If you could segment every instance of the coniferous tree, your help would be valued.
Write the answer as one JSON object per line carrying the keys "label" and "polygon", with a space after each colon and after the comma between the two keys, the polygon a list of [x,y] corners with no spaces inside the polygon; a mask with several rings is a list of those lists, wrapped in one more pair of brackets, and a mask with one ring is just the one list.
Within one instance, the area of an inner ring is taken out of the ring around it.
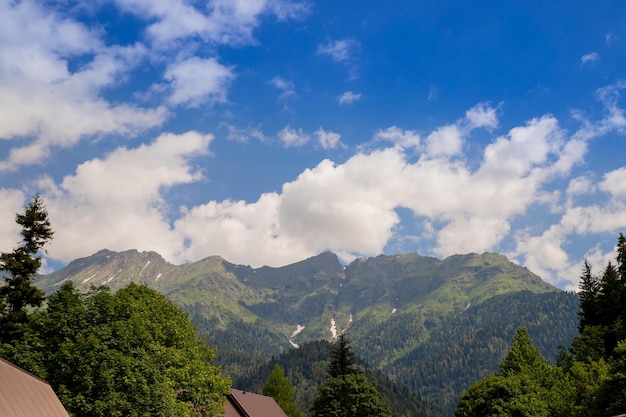
{"label": "coniferous tree", "polygon": [[617,255],[617,266],[618,266],[617,270],[619,277],[621,283],[623,287],[626,286],[626,237],[621,233],[620,233],[616,247]]}
{"label": "coniferous tree", "polygon": [[378,417],[392,417],[391,407],[384,401],[383,396],[361,371],[356,368],[353,361],[353,353],[346,335],[342,332],[332,350],[328,368],[327,381],[319,386],[311,411],[315,417],[359,417],[363,416]]}
{"label": "coniferous tree", "polygon": [[622,288],[616,267],[610,261],[601,277],[599,315],[601,324],[605,329],[604,337],[605,351],[611,357],[622,332],[620,318],[623,308],[620,304],[621,294]]}
{"label": "coniferous tree", "polygon": [[31,282],[41,266],[41,260],[40,251],[53,235],[47,211],[40,196],[36,195],[26,208],[23,214],[16,214],[15,222],[21,226],[22,242],[11,252],[0,254],[0,270],[9,274],[5,279],[5,285],[0,287],[0,341],[9,342],[18,337],[20,326],[27,322],[27,314],[26,307],[40,307],[45,298],[45,294]]}
{"label": "coniferous tree", "polygon": [[354,354],[350,346],[350,343],[345,334],[345,330],[338,335],[336,344],[332,350],[328,368],[328,377],[337,377],[343,375],[354,374],[359,372],[355,367],[353,358]]}
{"label": "coniferous tree", "polygon": [[262,394],[274,398],[283,411],[290,417],[302,417],[302,415],[297,404],[293,401],[295,394],[295,390],[287,378],[285,377],[283,368],[280,365],[276,364],[269,377],[268,382],[262,387]]}
{"label": "coniferous tree", "polygon": [[579,290],[579,303],[580,307],[578,315],[580,320],[578,330],[582,333],[583,328],[587,326],[596,325],[600,324],[598,316],[598,301],[600,289],[600,285],[597,279],[591,272],[591,266],[585,258],[583,269],[583,272],[580,278]]}
{"label": "coniferous tree", "polygon": [[501,374],[507,376],[523,373],[531,375],[535,375],[543,373],[548,364],[539,351],[539,350],[532,342],[525,327],[521,327],[517,329],[516,334],[513,340],[512,345],[504,359],[500,364]]}
{"label": "coniferous tree", "polygon": [[455,413],[455,417],[514,417],[518,416],[539,417],[556,417],[568,415],[573,388],[567,376],[558,366],[550,366],[530,339],[525,328],[519,327],[511,347],[503,361],[500,365],[501,373],[490,376],[474,384],[462,395]]}

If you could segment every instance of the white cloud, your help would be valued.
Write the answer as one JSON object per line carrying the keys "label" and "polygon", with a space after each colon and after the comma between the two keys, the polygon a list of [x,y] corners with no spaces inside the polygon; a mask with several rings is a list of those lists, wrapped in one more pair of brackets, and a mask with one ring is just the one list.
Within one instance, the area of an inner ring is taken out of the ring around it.
{"label": "white cloud", "polygon": [[225,128],[227,131],[227,139],[230,140],[242,143],[246,143],[252,138],[260,141],[261,142],[269,142],[269,138],[258,128],[252,127],[242,128],[238,128],[234,126],[227,123],[222,123],[219,128]]}
{"label": "white cloud", "polygon": [[593,52],[586,54],[581,57],[581,65],[587,64],[588,63],[598,61],[600,57],[598,53],[596,52]]}
{"label": "white cloud", "polygon": [[264,13],[270,13],[282,20],[302,17],[309,11],[305,3],[298,3],[286,1],[246,0],[212,0],[206,3],[206,8],[199,9],[185,0],[163,0],[159,1],[145,0],[116,0],[117,4],[124,10],[150,22],[147,32],[156,48],[172,48],[182,39],[198,37],[205,42],[212,43],[233,45],[254,43],[253,31],[259,24],[259,17]]}
{"label": "white cloud", "polygon": [[207,154],[212,137],[194,132],[188,132],[182,135],[162,134],[153,143],[133,149],[120,148],[102,159],[94,159],[81,164],[74,175],[65,177],[58,186],[49,177],[40,180],[40,187],[45,190],[42,195],[50,213],[50,218],[55,230],[55,237],[48,249],[51,257],[66,261],[91,254],[103,248],[114,250],[124,250],[134,248],[141,250],[156,250],[168,259],[176,260],[185,240],[172,230],[168,222],[169,209],[162,195],[164,191],[180,184],[185,184],[200,180],[203,176],[190,165],[189,159],[200,154]]}
{"label": "white cloud", "polygon": [[403,130],[396,126],[392,126],[386,129],[377,131],[374,136],[374,141],[384,141],[389,142],[406,149],[411,148],[419,149],[420,145],[420,135],[414,131],[408,130]]}
{"label": "white cloud", "polygon": [[339,104],[352,104],[362,99],[362,94],[360,93],[355,93],[351,91],[347,91],[338,96],[338,100]]}
{"label": "white cloud", "polygon": [[[21,144],[11,150],[7,160],[0,162],[0,170],[16,169],[22,165],[37,163],[48,157],[52,148],[73,146],[85,136],[107,134],[133,135],[142,130],[159,125],[166,119],[167,113],[166,108],[140,108],[131,104],[112,104],[101,98],[100,91],[115,84],[130,70],[139,64],[147,52],[140,44],[124,47],[115,46],[105,47],[98,38],[99,34],[79,23],[58,15],[33,2],[24,1],[17,3],[1,2],[0,7],[0,138],[18,140]],[[79,59],[85,63],[73,71],[69,69],[69,60]]]}
{"label": "white cloud", "polygon": [[353,80],[357,78],[357,68],[356,61],[360,53],[361,44],[357,40],[346,38],[347,39],[333,40],[318,46],[317,54],[329,56],[334,61],[342,64],[347,68],[349,75],[349,79]]}
{"label": "white cloud", "polygon": [[605,174],[604,179],[599,185],[600,190],[610,193],[614,197],[622,199],[626,199],[626,167],[623,167]]}
{"label": "white cloud", "polygon": [[462,149],[462,134],[456,125],[448,125],[435,130],[426,139],[426,152],[429,157],[449,157],[454,156],[460,153]]}
{"label": "white cloud", "polygon": [[594,187],[592,183],[591,179],[583,176],[584,177],[578,177],[571,179],[569,183],[566,191],[568,195],[572,196],[586,194],[592,192]]}
{"label": "white cloud", "polygon": [[318,54],[327,55],[337,62],[344,62],[353,60],[358,55],[360,48],[360,42],[353,39],[345,38],[347,39],[334,40],[318,46]]}
{"label": "white cloud", "polygon": [[171,82],[171,86],[172,92],[169,98],[169,102],[174,105],[186,105],[194,107],[206,103],[223,103],[227,101],[227,89],[230,83],[235,77],[233,69],[222,65],[213,58],[203,59],[196,57],[191,57],[181,61],[171,64],[165,73],[164,78]]}
{"label": "white cloud", "polygon": [[315,136],[316,136],[320,145],[323,149],[333,149],[339,146],[342,146],[341,140],[341,135],[337,133],[330,131],[326,131],[321,127],[315,132]]}
{"label": "white cloud", "polygon": [[305,145],[310,139],[310,136],[303,132],[301,128],[296,130],[290,126],[287,126],[280,131],[279,130],[277,137],[282,142],[285,147],[297,147]]}
{"label": "white cloud", "polygon": [[0,252],[7,252],[12,251],[21,240],[19,235],[20,229],[18,224],[11,220],[15,218],[15,213],[22,213],[25,202],[25,196],[22,191],[9,189],[0,188],[0,216],[3,220],[0,224]]}
{"label": "white cloud", "polygon": [[490,129],[494,129],[498,127],[498,119],[496,109],[492,107],[487,103],[479,103],[467,111],[465,117],[469,130],[482,127]]}
{"label": "white cloud", "polygon": [[282,91],[279,97],[279,100],[284,100],[288,98],[296,96],[295,88],[295,84],[291,81],[278,76],[273,77],[269,82],[272,86]]}

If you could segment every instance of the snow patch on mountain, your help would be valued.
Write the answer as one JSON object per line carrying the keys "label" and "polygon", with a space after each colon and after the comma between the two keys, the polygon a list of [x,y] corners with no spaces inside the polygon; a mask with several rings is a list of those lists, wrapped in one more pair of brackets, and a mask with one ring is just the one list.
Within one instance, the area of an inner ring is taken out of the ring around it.
{"label": "snow patch on mountain", "polygon": [[295,348],[299,348],[299,345],[294,342],[293,343],[293,338],[298,335],[301,331],[305,329],[305,326],[298,324],[297,323],[296,328],[292,333],[288,340],[291,345]]}

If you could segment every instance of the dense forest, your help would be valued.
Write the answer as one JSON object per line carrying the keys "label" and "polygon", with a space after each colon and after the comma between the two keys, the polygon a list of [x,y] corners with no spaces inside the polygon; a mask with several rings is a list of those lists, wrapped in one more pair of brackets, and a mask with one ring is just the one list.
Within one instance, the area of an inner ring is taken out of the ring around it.
{"label": "dense forest", "polygon": [[[239,378],[233,380],[233,385],[254,392],[259,392],[274,367],[278,364],[285,370],[285,374],[296,390],[295,397],[305,415],[311,415],[310,411],[319,385],[325,381],[329,357],[333,345],[326,341],[312,341],[304,344],[298,349],[294,349],[277,356],[255,368],[250,368],[250,372]],[[410,414],[414,416],[435,417],[444,416],[434,405],[428,403],[412,392],[406,385],[395,383],[381,372],[370,367],[359,357],[355,355],[354,362],[356,367],[364,372],[367,378],[375,383],[379,391],[384,394],[395,416]]]}
{"label": "dense forest", "polygon": [[[415,315],[398,315],[396,321],[401,329],[381,325],[378,333],[368,332],[367,339],[358,334],[358,328],[348,330],[359,364],[370,364],[365,370],[369,377],[377,381],[392,403],[396,396],[407,403],[406,410],[399,406],[393,409],[401,414],[407,410],[416,415],[426,415],[416,410],[424,409],[423,404],[436,404],[438,409],[448,415],[452,414],[460,396],[472,383],[491,374],[505,355],[517,328],[524,325],[544,356],[554,363],[559,345],[568,346],[577,332],[576,312],[578,308],[578,296],[564,292],[536,293],[521,291],[496,296],[455,316],[448,318],[445,323],[425,323],[431,326],[428,340],[415,349],[406,352],[397,360],[375,371],[379,350],[387,346],[402,346],[404,334],[415,319]],[[208,319],[202,312],[203,305],[198,304],[188,308],[191,320],[211,346],[219,346],[216,361],[238,388],[258,391],[276,363],[282,366],[296,389],[298,401],[307,409],[312,404],[315,388],[323,379],[324,362],[331,345],[324,341],[307,342],[296,349],[284,351],[278,342],[282,339],[269,331],[267,326],[262,323],[231,322],[227,330],[221,329],[216,318]]]}
{"label": "dense forest", "polygon": [[525,328],[518,328],[511,348],[499,367],[499,372],[489,376],[472,385],[462,396],[455,412],[455,417],[502,416],[578,416],[607,417],[626,413],[626,308],[626,238],[621,233],[618,239],[616,265],[610,261],[600,276],[595,276],[589,263],[585,261],[580,283],[579,335],[573,340],[570,349],[561,349],[556,365],[550,365],[535,346]]}

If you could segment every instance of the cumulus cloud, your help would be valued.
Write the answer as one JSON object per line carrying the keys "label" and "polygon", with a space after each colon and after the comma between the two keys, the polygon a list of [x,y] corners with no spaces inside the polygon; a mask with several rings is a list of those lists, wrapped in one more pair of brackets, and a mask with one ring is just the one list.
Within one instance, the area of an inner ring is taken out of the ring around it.
{"label": "cumulus cloud", "polygon": [[341,139],[341,135],[337,133],[330,131],[326,131],[321,127],[314,133],[317,139],[320,146],[324,149],[333,149],[343,145],[340,140]]}
{"label": "cumulus cloud", "polygon": [[285,147],[297,147],[302,146],[309,142],[310,138],[308,134],[304,133],[301,128],[295,129],[290,126],[287,126],[280,131],[279,130],[277,137],[282,142]]}
{"label": "cumulus cloud", "polygon": [[340,105],[341,104],[352,104],[362,99],[362,94],[360,93],[355,93],[351,91],[347,91],[343,93],[337,98]]}
{"label": "cumulus cloud", "polygon": [[456,125],[448,125],[440,128],[432,132],[426,139],[426,153],[431,157],[450,157],[461,153],[463,140],[462,135],[459,129]]}
{"label": "cumulus cloud", "polygon": [[[73,146],[85,136],[105,134],[118,134],[133,135],[140,131],[162,124],[168,113],[164,107],[152,108],[142,108],[128,103],[112,104],[100,97],[101,90],[113,85],[131,69],[140,63],[147,51],[140,45],[121,46],[105,46],[99,39],[99,34],[79,23],[51,12],[38,3],[26,1],[15,3],[0,3],[0,138],[21,141],[19,145],[10,150],[8,157],[0,163],[0,170],[16,169],[22,165],[38,163],[48,156],[52,148]],[[86,63],[71,71],[69,61],[78,59]]]}
{"label": "cumulus cloud", "polygon": [[377,131],[374,136],[374,142],[382,141],[389,142],[397,146],[404,148],[414,148],[419,149],[421,144],[420,135],[414,131],[408,130],[404,130],[396,126],[392,126],[386,129]]}
{"label": "cumulus cloud", "polygon": [[489,105],[488,103],[480,103],[466,111],[465,118],[469,129],[482,128],[494,129],[498,127],[498,123],[497,110]]}
{"label": "cumulus cloud", "polygon": [[171,82],[171,88],[172,92],[169,98],[169,102],[174,105],[187,105],[193,107],[206,103],[223,103],[227,101],[227,89],[230,83],[235,77],[232,69],[221,64],[214,58],[203,59],[196,57],[191,57],[184,60],[171,64],[165,73],[164,78]]}
{"label": "cumulus cloud", "polygon": [[582,177],[578,177],[571,179],[566,190],[567,194],[571,196],[580,195],[586,194],[592,192],[594,187],[591,179],[583,176]]}
{"label": "cumulus cloud", "polygon": [[170,211],[161,193],[177,185],[199,181],[202,177],[201,172],[193,168],[190,162],[191,157],[206,153],[213,136],[191,131],[181,135],[163,134],[149,144],[132,149],[120,148],[101,159],[93,159],[78,166],[74,175],[65,177],[59,185],[50,178],[41,179],[39,185],[44,191],[42,195],[50,213],[50,217],[56,231],[55,238],[48,248],[50,256],[67,262],[78,256],[86,256],[104,248],[123,250],[134,248],[141,250],[156,250],[169,259],[177,259],[178,253],[184,245],[184,239],[171,229],[168,219]]}
{"label": "cumulus cloud", "polygon": [[[164,134],[149,144],[130,149],[121,148],[100,159],[93,159],[80,165],[75,172],[58,183],[51,178],[43,178],[39,184],[58,234],[48,251],[53,259],[69,260],[107,247],[114,250],[133,248],[158,251],[172,262],[192,261],[216,253],[235,263],[283,265],[329,249],[339,254],[343,260],[380,254],[395,237],[402,220],[396,211],[400,207],[412,213],[416,222],[423,225],[424,234],[415,237],[417,243],[423,243],[437,256],[498,250],[507,238],[515,244],[509,254],[551,282],[575,286],[580,260],[567,256],[567,241],[574,235],[613,232],[626,225],[626,172],[622,167],[606,173],[596,185],[592,176],[568,177],[573,167],[583,161],[587,142],[593,133],[620,130],[620,110],[612,89],[597,93],[608,112],[599,122],[583,123],[581,130],[568,135],[552,115],[537,117],[496,135],[479,150],[478,160],[466,161],[464,145],[477,127],[490,131],[499,125],[495,110],[484,103],[472,108],[455,122],[420,133],[394,126],[376,132],[371,143],[341,163],[324,160],[284,184],[280,192],[264,193],[255,201],[212,201],[180,209],[168,205],[165,194],[184,184],[203,185],[203,173],[194,167],[193,157],[208,153],[213,136],[192,132],[180,135]],[[341,136],[321,128],[311,135],[288,125],[276,135],[284,146],[302,146],[314,138],[323,149],[341,146]],[[0,190],[5,198],[0,210],[16,212],[25,196],[16,190]],[[553,206],[554,224],[536,225],[528,212],[546,205]],[[573,205],[570,198],[594,191],[606,198],[607,204]],[[222,125],[234,141],[262,135],[257,128],[239,129],[229,125]],[[568,184],[564,197],[554,189],[556,182]],[[594,249],[594,259],[603,259],[608,252]],[[4,239],[16,231],[9,229],[0,231]],[[518,221],[527,222],[525,227],[513,227]]]}
{"label": "cumulus cloud", "polygon": [[606,173],[603,180],[599,185],[600,190],[610,193],[614,197],[626,200],[626,167],[625,167]]}

